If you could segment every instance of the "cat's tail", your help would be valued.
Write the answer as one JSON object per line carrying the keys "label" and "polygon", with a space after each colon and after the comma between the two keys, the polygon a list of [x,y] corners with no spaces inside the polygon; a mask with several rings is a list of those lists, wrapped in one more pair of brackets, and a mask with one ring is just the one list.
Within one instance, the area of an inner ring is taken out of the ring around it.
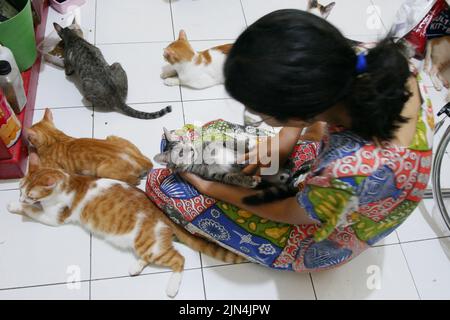
{"label": "cat's tail", "polygon": [[292,189],[285,185],[281,186],[272,186],[262,190],[260,190],[256,193],[250,196],[244,197],[242,200],[244,204],[249,205],[258,205],[288,198],[294,196],[298,192]]}
{"label": "cat's tail", "polygon": [[247,260],[245,258],[226,249],[213,242],[207,240],[193,235],[181,227],[170,221],[170,225],[172,226],[175,236],[183,243],[189,247],[193,249],[216,259],[229,263],[239,263]]}
{"label": "cat's tail", "polygon": [[161,117],[171,112],[173,107],[169,106],[168,106],[158,111],[150,113],[145,112],[136,110],[127,105],[127,104],[123,103],[120,108],[123,113],[131,117],[142,119],[156,119]]}

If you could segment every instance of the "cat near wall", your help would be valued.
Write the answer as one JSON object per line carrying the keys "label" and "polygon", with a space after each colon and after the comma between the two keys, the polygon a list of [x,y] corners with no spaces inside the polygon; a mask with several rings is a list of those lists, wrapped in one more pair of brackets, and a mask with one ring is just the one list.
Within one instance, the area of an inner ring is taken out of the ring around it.
{"label": "cat near wall", "polygon": [[73,28],[69,27],[64,28],[54,22],[54,27],[64,43],[64,65],[66,76],[75,75],[80,82],[82,89],[82,93],[85,99],[92,103],[93,107],[102,110],[114,110],[135,118],[144,119],[155,119],[163,116],[171,111],[171,107],[169,106],[156,112],[150,113],[139,111],[132,108],[125,103],[128,90],[128,84],[126,72],[118,62],[111,65],[107,63],[99,49],[82,38]]}
{"label": "cat near wall", "polygon": [[194,236],[175,224],[158,209],[147,197],[144,192],[121,181],[70,174],[61,170],[42,167],[36,154],[30,154],[28,174],[20,181],[20,202],[13,202],[8,205],[8,212],[26,216],[43,224],[56,227],[65,224],[77,224],[83,227],[87,231],[121,249],[133,251],[138,259],[129,269],[129,275],[139,275],[148,264],[153,264],[171,268],[173,272],[166,289],[167,296],[173,297],[177,294],[181,282],[185,259],[173,246],[173,235],[193,249],[229,263],[243,262],[243,258],[222,248],[216,244]]}
{"label": "cat near wall", "polygon": [[67,135],[55,127],[51,110],[46,108],[43,119],[25,131],[25,136],[28,141],[36,150],[44,166],[64,170],[70,173],[74,173],[121,180],[131,184],[136,185],[140,183],[141,179],[153,166],[150,160],[142,154],[136,146],[127,140],[114,136],[110,136],[105,139],[79,138],[81,139],[74,138]]}
{"label": "cat near wall", "polygon": [[164,51],[164,59],[169,63],[163,67],[161,77],[166,85],[171,86],[181,85],[197,89],[202,89],[225,83],[224,82],[223,67],[228,53],[233,44],[226,44],[198,52],[194,50],[189,42],[185,30],[180,30],[178,39],[170,44]]}

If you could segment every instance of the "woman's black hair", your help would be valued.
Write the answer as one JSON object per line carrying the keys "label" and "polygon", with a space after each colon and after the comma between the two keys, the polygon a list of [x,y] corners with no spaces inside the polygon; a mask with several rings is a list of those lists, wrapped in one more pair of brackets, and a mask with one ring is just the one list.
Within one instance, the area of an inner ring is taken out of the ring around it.
{"label": "woman's black hair", "polygon": [[409,65],[400,45],[395,43],[388,37],[371,49],[366,56],[367,68],[365,73],[358,75],[356,70],[357,56],[349,40],[345,38],[339,30],[327,21],[303,10],[287,9],[273,12],[263,17],[247,28],[238,38],[230,52],[224,67],[225,85],[230,95],[254,111],[271,116],[279,120],[291,118],[310,120],[338,103],[343,102],[347,109],[352,121],[352,131],[364,138],[391,139],[398,127],[407,120],[401,114],[403,108],[410,95],[407,89],[407,80],[410,75]]}

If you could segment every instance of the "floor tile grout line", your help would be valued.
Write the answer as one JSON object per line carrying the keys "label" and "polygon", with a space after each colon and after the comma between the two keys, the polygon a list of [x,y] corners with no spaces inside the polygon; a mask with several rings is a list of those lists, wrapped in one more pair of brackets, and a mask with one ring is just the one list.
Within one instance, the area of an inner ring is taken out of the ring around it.
{"label": "floor tile grout line", "polygon": [[203,263],[202,258],[202,254],[199,252],[200,263],[201,269],[202,283],[204,296],[204,300],[207,300],[206,291],[205,281],[204,274]]}
{"label": "floor tile grout line", "polygon": [[[380,20],[385,32],[388,33],[389,31],[389,30],[386,26],[384,22],[382,16],[380,11],[380,14],[377,10],[376,13]],[[374,7],[379,6],[372,0],[370,0],[371,5]],[[381,12],[381,7],[380,6],[380,10]]]}
{"label": "floor tile grout line", "polygon": [[[174,39],[172,40],[168,40],[150,41],[146,41],[126,42],[121,42],[101,43],[96,43],[97,46],[118,45],[125,45],[146,44],[153,44],[170,43],[174,41],[175,37],[175,32],[173,31],[174,35]],[[228,38],[224,38],[222,39],[189,39],[189,42],[214,42],[218,41],[223,42],[235,41],[236,39],[237,38],[232,39]],[[354,36],[358,36],[360,35],[356,35]]]}
{"label": "floor tile grout line", "polygon": [[94,43],[97,47],[98,44],[97,43],[97,11],[98,13],[97,8],[97,0],[95,0],[95,14],[94,31]]}
{"label": "floor tile grout line", "polygon": [[175,35],[174,20],[173,15],[172,0],[169,0],[170,12],[171,17],[172,33],[173,37],[172,41],[176,40]]}
{"label": "floor tile grout line", "polygon": [[[90,233],[89,243],[90,247],[89,258],[89,300],[92,300],[91,287],[92,281],[92,233]],[[97,5],[97,0],[95,0],[95,12],[94,33],[94,44],[97,45],[97,12],[98,14]],[[91,137],[94,138],[95,134],[95,107],[92,107],[92,126]]]}
{"label": "floor tile grout line", "polygon": [[248,24],[244,8],[242,1],[243,0],[240,0],[240,4],[241,6],[242,12],[244,19],[246,27],[248,27]]}
{"label": "floor tile grout line", "polygon": [[408,270],[410,273],[411,278],[413,282],[414,286],[416,290],[416,292],[419,298],[419,300],[422,300],[421,296],[416,283],[413,273],[411,269],[407,258],[403,248],[402,244],[400,244],[400,248],[403,256],[405,260]]}
{"label": "floor tile grout line", "polygon": [[[16,290],[24,289],[35,288],[44,287],[62,285],[67,285],[67,282],[55,282],[53,283],[49,283],[34,285],[30,285],[14,287],[0,288],[0,293],[1,291]],[[86,280],[82,280],[75,282],[78,283],[87,283],[91,281],[88,279],[84,279]]]}
{"label": "floor tile grout line", "polygon": [[[230,97],[223,97],[221,98],[216,98],[194,99],[189,99],[183,100],[185,99],[180,98],[180,100],[155,101],[147,102],[134,102],[132,103],[128,102],[128,105],[139,105],[150,104],[148,105],[157,104],[177,103],[186,102],[194,102],[211,101],[232,100],[234,99]],[[79,105],[75,106],[60,106],[48,108],[52,110],[55,109],[61,110],[59,109],[71,109],[84,108],[88,109],[92,108],[91,106]],[[44,110],[47,108],[45,107],[38,107],[34,109],[37,110]],[[182,92],[180,86],[180,95],[182,98]],[[111,113],[109,112],[104,112],[107,113]]]}
{"label": "floor tile grout line", "polygon": [[313,288],[313,292],[315,297],[315,300],[318,300],[317,294],[315,289],[314,282],[312,276],[312,275],[313,274],[309,273],[310,278],[312,287]]}

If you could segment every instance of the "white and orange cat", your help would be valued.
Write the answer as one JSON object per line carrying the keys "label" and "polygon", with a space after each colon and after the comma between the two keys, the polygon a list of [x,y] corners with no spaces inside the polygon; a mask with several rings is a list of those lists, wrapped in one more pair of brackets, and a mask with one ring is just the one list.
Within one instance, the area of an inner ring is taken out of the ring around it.
{"label": "white and orange cat", "polygon": [[180,30],[178,39],[164,49],[164,58],[168,63],[163,69],[161,77],[166,85],[171,86],[181,85],[197,89],[203,89],[224,83],[223,67],[227,56],[233,44],[227,44],[214,47],[204,51],[198,52],[193,49],[189,42],[185,30]]}
{"label": "white and orange cat", "polygon": [[67,172],[121,180],[134,185],[139,184],[141,179],[152,167],[151,161],[140,152],[136,146],[127,140],[114,136],[109,136],[105,139],[79,138],[74,138],[67,135],[55,127],[50,109],[46,109],[43,119],[27,130],[25,135],[30,143],[36,150],[43,165],[47,167],[63,169]]}
{"label": "white and orange cat", "polygon": [[130,275],[138,275],[149,263],[171,268],[173,272],[166,290],[168,296],[173,297],[177,294],[181,281],[184,264],[184,258],[173,246],[173,235],[190,247],[211,256],[229,262],[240,262],[244,259],[204,239],[195,237],[180,227],[176,225],[159,210],[147,197],[144,192],[121,181],[109,179],[103,179],[66,173],[62,170],[40,167],[38,155],[31,153],[29,161],[29,169],[27,174],[20,182],[20,202],[13,202],[8,205],[8,210],[13,213],[27,216],[41,223],[52,226],[58,226],[69,223],[80,225],[89,232],[122,249],[133,251],[138,259],[129,269]]}

